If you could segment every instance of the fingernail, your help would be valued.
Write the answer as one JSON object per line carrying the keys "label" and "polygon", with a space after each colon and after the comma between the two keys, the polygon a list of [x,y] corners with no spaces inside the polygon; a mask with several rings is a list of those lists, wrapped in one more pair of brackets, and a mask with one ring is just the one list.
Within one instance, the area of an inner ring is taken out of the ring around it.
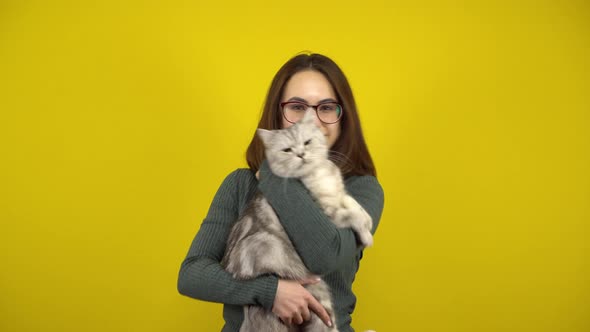
{"label": "fingernail", "polygon": [[329,328],[330,327],[332,327],[332,323],[330,320],[328,323]]}
{"label": "fingernail", "polygon": [[320,280],[321,282],[321,278],[320,277],[316,277],[314,280],[319,282]]}

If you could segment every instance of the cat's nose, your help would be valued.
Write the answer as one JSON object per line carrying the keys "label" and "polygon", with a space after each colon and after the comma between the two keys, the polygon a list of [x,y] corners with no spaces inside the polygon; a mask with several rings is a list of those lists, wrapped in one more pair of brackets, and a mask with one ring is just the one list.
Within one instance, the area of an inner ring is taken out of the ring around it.
{"label": "cat's nose", "polygon": [[300,158],[303,158],[305,154],[306,153],[300,153],[296,155]]}

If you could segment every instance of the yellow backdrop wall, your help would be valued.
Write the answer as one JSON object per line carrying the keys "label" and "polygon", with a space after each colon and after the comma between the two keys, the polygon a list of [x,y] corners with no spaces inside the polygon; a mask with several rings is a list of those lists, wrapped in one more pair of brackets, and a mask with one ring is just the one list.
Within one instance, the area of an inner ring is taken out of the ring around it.
{"label": "yellow backdrop wall", "polygon": [[366,135],[387,198],[375,246],[367,251],[355,284],[359,303],[352,322],[357,330],[463,332],[590,332],[590,252],[589,248],[590,194],[590,8],[585,1],[565,0],[513,1],[263,1],[1,1],[0,11],[0,331],[218,331],[221,326],[221,305],[181,297],[175,289],[179,266],[219,184],[232,169],[245,166],[244,151],[253,133],[271,77],[288,58],[306,49],[335,58],[347,74],[356,95]]}

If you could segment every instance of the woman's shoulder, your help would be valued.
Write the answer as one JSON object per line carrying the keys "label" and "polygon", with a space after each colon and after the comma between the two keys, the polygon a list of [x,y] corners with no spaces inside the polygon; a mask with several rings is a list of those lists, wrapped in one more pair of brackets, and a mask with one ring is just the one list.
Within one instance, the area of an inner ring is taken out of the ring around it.
{"label": "woman's shoulder", "polygon": [[375,176],[371,175],[352,175],[347,177],[343,180],[347,183],[350,183],[367,182],[378,184],[380,184],[378,180]]}
{"label": "woman's shoulder", "polygon": [[232,179],[235,181],[249,181],[256,180],[255,174],[249,169],[247,168],[238,168],[231,172],[227,175],[226,180],[228,179]]}
{"label": "woman's shoulder", "polygon": [[354,189],[359,190],[367,190],[377,192],[383,195],[383,189],[381,185],[376,177],[372,175],[356,175],[345,178],[345,183],[348,190]]}
{"label": "woman's shoulder", "polygon": [[224,180],[222,186],[228,186],[237,190],[241,192],[249,192],[251,189],[256,187],[258,182],[254,173],[250,169],[246,168],[238,168],[228,174]]}
{"label": "woman's shoulder", "polygon": [[254,173],[250,169],[244,168],[238,168],[228,174],[228,175],[224,181],[224,186],[228,186],[227,190],[231,190],[236,196],[233,196],[236,198],[239,205],[239,211],[243,211],[247,204],[253,196],[256,191],[258,182]]}

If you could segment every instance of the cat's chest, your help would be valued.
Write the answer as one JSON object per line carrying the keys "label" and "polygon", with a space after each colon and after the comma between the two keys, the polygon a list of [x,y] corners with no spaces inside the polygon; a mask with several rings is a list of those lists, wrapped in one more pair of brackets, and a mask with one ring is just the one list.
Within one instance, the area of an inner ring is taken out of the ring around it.
{"label": "cat's chest", "polygon": [[343,182],[341,177],[338,171],[335,167],[323,167],[317,169],[314,173],[303,179],[306,186],[309,190],[313,192],[330,193],[337,193],[343,190]]}

